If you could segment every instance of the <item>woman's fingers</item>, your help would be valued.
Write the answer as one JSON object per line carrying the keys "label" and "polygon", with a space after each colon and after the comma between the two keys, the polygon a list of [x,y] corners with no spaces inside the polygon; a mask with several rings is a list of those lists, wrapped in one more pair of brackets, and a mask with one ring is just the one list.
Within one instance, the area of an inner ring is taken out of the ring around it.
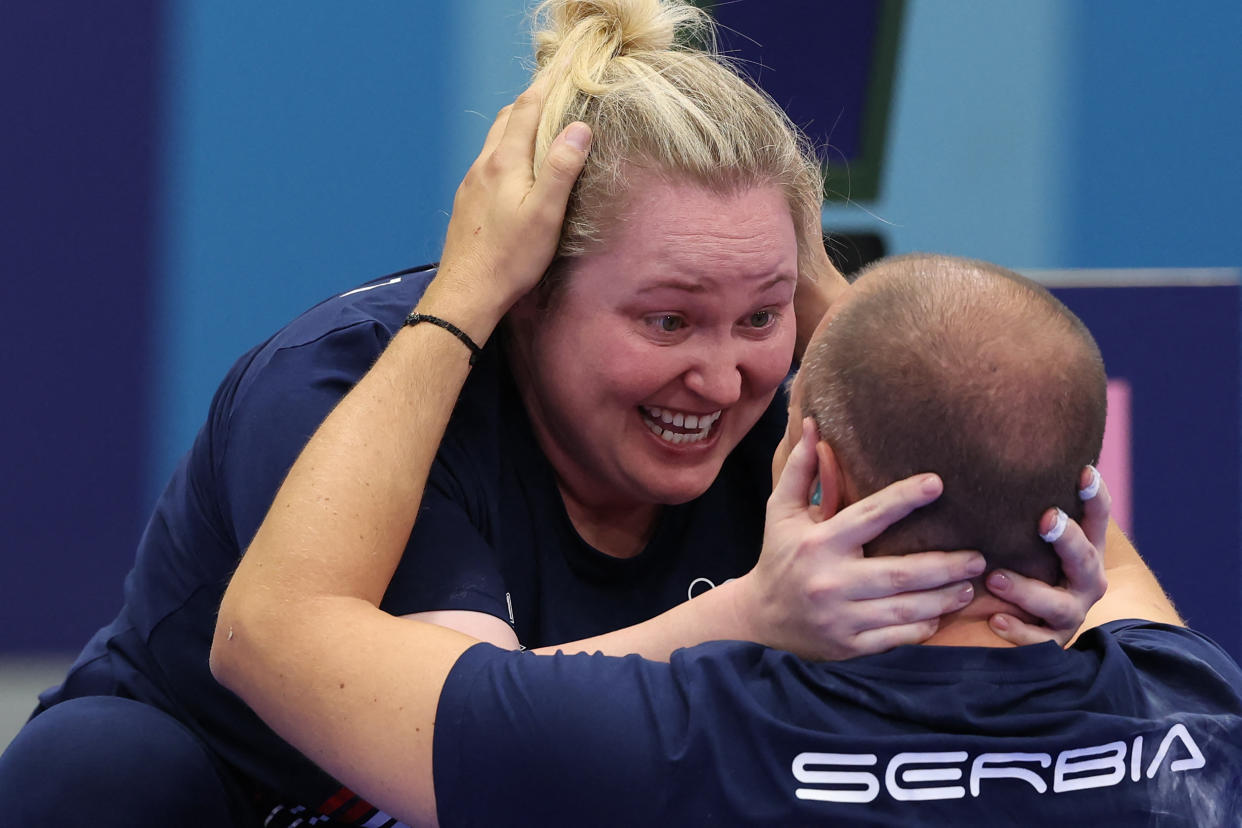
{"label": "woman's fingers", "polygon": [[837,514],[832,520],[834,534],[843,544],[858,547],[873,540],[887,528],[917,508],[935,500],[943,490],[943,483],[936,474],[920,474],[898,481],[852,504]]}
{"label": "woman's fingers", "polygon": [[496,150],[504,134],[512,107],[512,103],[502,108],[498,113],[493,123],[489,128],[482,148],[479,157],[487,158]]}
{"label": "woman's fingers", "polygon": [[913,644],[921,644],[939,629],[939,618],[899,625],[866,630],[859,633],[849,642],[850,648],[847,658],[884,652],[899,646]]}
{"label": "woman's fingers", "polygon": [[[1102,554],[1103,544],[1095,545],[1081,527],[1073,521],[1067,519],[1063,530],[1052,545],[1060,560],[1065,580],[1065,588],[1081,606],[1082,613],[1103,596],[1107,586]],[[1041,529],[1050,522],[1055,524],[1060,521],[1046,513],[1041,524]],[[1102,527],[1107,528],[1107,514]],[[1022,606],[1028,611],[1034,612],[1030,607]]]}
{"label": "woman's fingers", "polygon": [[534,204],[547,205],[551,212],[550,219],[555,219],[558,227],[563,220],[571,191],[585,164],[592,137],[590,129],[585,123],[575,122],[570,124],[557,136],[546,155],[530,192]]}
{"label": "woman's fingers", "polygon": [[1092,466],[1087,466],[1082,472],[1079,495],[1084,505],[1084,516],[1082,522],[1083,531],[1092,544],[1100,550],[1104,549],[1111,510],[1111,496],[1105,483],[1097,470]]}
{"label": "woman's fingers", "polygon": [[909,592],[857,602],[852,606],[858,617],[854,625],[859,632],[887,627],[899,627],[919,622],[937,619],[943,615],[963,608],[973,600],[974,592],[970,582],[957,582],[935,588]]}
{"label": "woman's fingers", "polygon": [[801,437],[791,451],[769,499],[769,522],[775,517],[783,516],[791,511],[797,513],[804,513],[807,506],[807,497],[817,469],[815,446],[818,439],[818,431],[813,419],[808,417],[803,419]]}
{"label": "woman's fingers", "polygon": [[1042,619],[1051,636],[1062,643],[1067,643],[1081,624],[1090,603],[1083,601],[1081,596],[1064,588],[1055,587],[1041,581],[1007,570],[998,570],[988,576],[987,587],[994,595],[1017,606],[1036,618]]}
{"label": "woman's fingers", "polygon": [[496,155],[506,161],[516,161],[533,158],[535,141],[542,111],[546,75],[542,75],[516,98],[510,109],[503,135],[495,151]]}
{"label": "woman's fingers", "polygon": [[1050,641],[1064,647],[1065,643],[1057,631],[1042,625],[1028,623],[1012,615],[1004,613],[998,613],[989,618],[989,626],[996,635],[1015,645],[1020,646],[1043,643]]}
{"label": "woman's fingers", "polygon": [[904,593],[930,594],[922,591],[938,591],[957,592],[969,586],[968,581],[984,572],[985,563],[982,555],[975,551],[928,552],[860,559],[851,564],[852,585],[847,594],[850,599],[863,601],[898,596]]}

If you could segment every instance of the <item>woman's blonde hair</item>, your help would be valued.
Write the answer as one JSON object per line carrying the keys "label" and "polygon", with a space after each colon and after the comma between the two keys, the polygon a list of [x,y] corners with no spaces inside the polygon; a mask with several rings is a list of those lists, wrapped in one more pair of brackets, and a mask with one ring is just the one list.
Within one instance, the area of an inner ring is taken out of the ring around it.
{"label": "woman's blonde hair", "polygon": [[624,207],[627,168],[645,168],[675,180],[685,180],[718,190],[774,184],[785,192],[798,237],[800,272],[805,273],[810,246],[823,243],[819,232],[822,197],[821,167],[803,136],[777,104],[740,75],[716,50],[714,23],[705,11],[681,0],[543,0],[534,11],[535,72],[549,74],[543,113],[536,141],[535,166],[537,170],[553,139],[569,122],[584,121],[595,134],[587,163],[571,198],[557,257],[581,256],[604,238],[603,225]]}

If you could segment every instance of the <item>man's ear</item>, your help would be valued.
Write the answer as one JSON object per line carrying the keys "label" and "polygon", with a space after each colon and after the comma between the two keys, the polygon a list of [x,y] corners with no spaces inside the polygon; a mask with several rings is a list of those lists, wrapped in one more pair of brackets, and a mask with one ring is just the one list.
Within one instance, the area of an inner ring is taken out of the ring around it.
{"label": "man's ear", "polygon": [[830,445],[821,439],[817,442],[815,447],[818,470],[817,480],[821,490],[820,504],[811,506],[811,517],[817,521],[827,520],[844,507],[845,484],[843,472],[834,452]]}

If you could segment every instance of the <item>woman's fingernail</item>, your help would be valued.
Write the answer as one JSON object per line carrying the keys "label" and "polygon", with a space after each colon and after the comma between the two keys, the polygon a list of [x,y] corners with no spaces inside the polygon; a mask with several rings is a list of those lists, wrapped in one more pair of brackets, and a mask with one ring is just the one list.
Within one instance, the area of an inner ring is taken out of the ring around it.
{"label": "woman's fingernail", "polygon": [[822,486],[821,482],[817,480],[810,496],[809,503],[817,506],[822,504]]}
{"label": "woman's fingernail", "polygon": [[972,577],[982,574],[985,570],[987,564],[982,555],[978,555],[969,561],[966,568],[967,574]]}
{"label": "woman's fingernail", "polygon": [[958,592],[958,598],[960,603],[965,604],[969,603],[973,600],[974,594],[974,587],[969,583],[965,583],[960,586]]}
{"label": "woman's fingernail", "polygon": [[1004,592],[1009,590],[1012,584],[1011,580],[1004,572],[994,572],[988,579],[989,589],[994,592]]}
{"label": "woman's fingernail", "polygon": [[1084,471],[1083,477],[1087,478],[1087,482],[1083,484],[1078,493],[1080,500],[1085,501],[1092,499],[1098,494],[1101,480],[1101,477],[1097,469],[1092,465],[1088,465]]}
{"label": "woman's fingernail", "polygon": [[1053,525],[1045,532],[1040,532],[1040,537],[1046,542],[1053,543],[1060,539],[1066,529],[1068,522],[1068,516],[1059,508],[1055,510],[1055,516]]}
{"label": "woman's fingernail", "polygon": [[992,616],[990,620],[993,627],[994,628],[1001,631],[1007,631],[1010,625],[1008,617],[1002,614],[997,614]]}
{"label": "woman's fingernail", "polygon": [[941,482],[939,477],[935,474],[926,474],[919,480],[923,493],[930,494],[938,493],[941,489]]}

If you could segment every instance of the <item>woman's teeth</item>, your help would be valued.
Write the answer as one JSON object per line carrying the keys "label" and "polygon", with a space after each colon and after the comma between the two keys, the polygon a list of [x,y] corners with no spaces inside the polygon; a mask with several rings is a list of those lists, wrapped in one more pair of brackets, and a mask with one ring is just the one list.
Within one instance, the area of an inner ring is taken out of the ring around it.
{"label": "woman's teeth", "polygon": [[[641,410],[646,415],[645,422],[653,432],[664,440],[676,445],[699,442],[707,437],[713,425],[720,417],[723,412],[719,411],[704,415],[687,414],[657,407],[642,406]],[[675,429],[684,429],[689,431],[674,430],[663,427],[661,423],[665,426],[671,426]]]}

